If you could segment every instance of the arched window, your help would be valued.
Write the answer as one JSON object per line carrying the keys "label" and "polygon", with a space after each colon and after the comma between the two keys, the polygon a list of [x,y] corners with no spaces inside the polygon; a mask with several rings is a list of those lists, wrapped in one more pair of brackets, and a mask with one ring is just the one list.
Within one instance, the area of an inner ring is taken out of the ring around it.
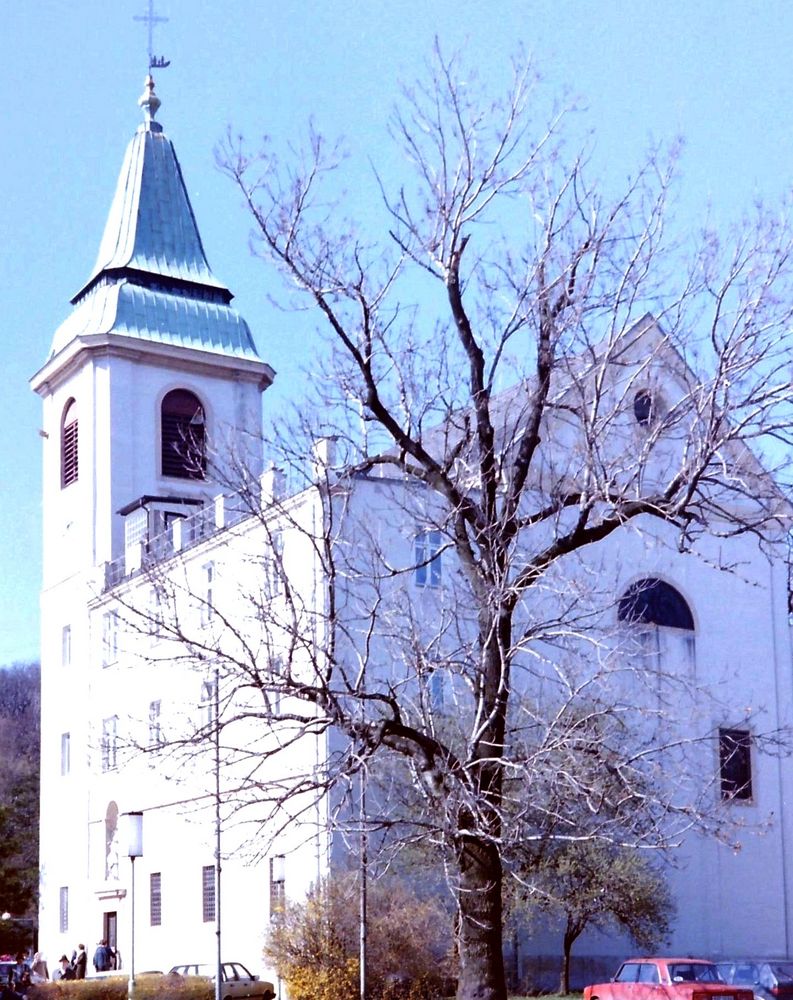
{"label": "arched window", "polygon": [[116,802],[112,801],[107,805],[105,820],[105,881],[117,881],[119,877],[118,810]]}
{"label": "arched window", "polygon": [[79,471],[78,460],[79,455],[78,440],[78,407],[75,400],[71,398],[64,411],[61,432],[61,479],[62,487],[66,487],[77,480]]}
{"label": "arched window", "polygon": [[203,479],[206,471],[205,422],[204,409],[198,398],[192,393],[183,389],[175,389],[165,395],[161,408],[161,457],[162,475],[190,479]]}
{"label": "arched window", "polygon": [[682,595],[672,586],[658,579],[648,578],[637,581],[631,585],[619,601],[618,616],[620,620],[634,624],[661,626],[694,631],[694,621],[689,607]]}
{"label": "arched window", "polygon": [[[634,664],[644,671],[650,672],[661,671],[664,677],[693,677],[696,669],[695,630],[693,615],[683,596],[671,585],[655,578],[645,578],[633,583],[618,601],[618,619],[630,627],[623,648],[634,660]],[[659,675],[658,683],[662,685],[663,681]]]}

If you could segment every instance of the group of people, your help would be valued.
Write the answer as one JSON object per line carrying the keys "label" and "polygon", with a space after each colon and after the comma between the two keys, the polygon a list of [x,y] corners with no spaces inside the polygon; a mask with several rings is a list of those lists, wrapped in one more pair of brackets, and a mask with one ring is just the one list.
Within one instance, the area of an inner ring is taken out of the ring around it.
{"label": "group of people", "polygon": [[[0,985],[0,1000],[14,1000],[25,996],[31,983],[47,982],[50,978],[48,966],[41,952],[37,952],[29,959],[22,952],[16,955],[14,965],[9,968],[7,975]],[[71,959],[65,953],[59,959],[57,968],[53,970],[52,980],[86,979],[88,957],[84,944],[80,943],[72,953]],[[121,966],[118,952],[103,939],[98,944],[93,957],[93,967],[98,972],[111,971]]]}
{"label": "group of people", "polygon": [[0,1000],[14,1000],[14,998],[24,997],[31,983],[31,971],[22,953],[16,955],[15,964],[9,968],[7,975],[1,985],[0,992]]}
{"label": "group of people", "polygon": [[83,979],[86,977],[87,964],[87,954],[84,944],[80,943],[73,952],[70,960],[65,953],[60,957],[58,967],[53,974],[53,980],[60,980]]}
{"label": "group of people", "polygon": [[[85,947],[81,942],[73,952],[70,960],[64,953],[59,960],[59,966],[53,975],[53,979],[85,979],[88,959]],[[119,953],[103,938],[98,944],[93,957],[93,965],[96,972],[102,972],[114,970],[120,967]]]}

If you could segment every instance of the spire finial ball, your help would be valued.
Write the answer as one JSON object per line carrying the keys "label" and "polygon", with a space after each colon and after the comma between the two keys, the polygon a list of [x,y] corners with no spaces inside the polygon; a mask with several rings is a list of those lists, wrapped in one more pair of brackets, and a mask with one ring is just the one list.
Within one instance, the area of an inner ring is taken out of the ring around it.
{"label": "spire finial ball", "polygon": [[143,109],[147,121],[153,120],[161,104],[160,100],[154,92],[154,81],[150,73],[146,78],[144,85],[145,89],[138,101],[139,106]]}

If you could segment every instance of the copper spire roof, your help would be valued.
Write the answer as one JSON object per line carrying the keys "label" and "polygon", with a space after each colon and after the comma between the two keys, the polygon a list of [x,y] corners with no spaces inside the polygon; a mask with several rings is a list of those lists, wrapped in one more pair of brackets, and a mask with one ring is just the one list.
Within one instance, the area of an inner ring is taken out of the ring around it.
{"label": "copper spire roof", "polygon": [[215,278],[209,267],[174,147],[154,118],[160,104],[150,75],[139,103],[146,116],[127,149],[95,265],[86,284],[72,300],[74,311],[55,333],[50,355],[51,359],[77,337],[111,333],[172,346],[182,346],[252,360],[259,360],[247,323],[229,304],[233,294]]}

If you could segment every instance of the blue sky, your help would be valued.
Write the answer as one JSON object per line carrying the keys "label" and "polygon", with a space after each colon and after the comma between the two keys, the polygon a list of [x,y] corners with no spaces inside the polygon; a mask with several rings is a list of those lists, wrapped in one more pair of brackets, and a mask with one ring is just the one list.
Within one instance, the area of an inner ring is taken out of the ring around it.
{"label": "blue sky", "polygon": [[[172,61],[156,75],[161,121],[177,149],[208,256],[216,275],[230,286],[264,357],[280,374],[265,398],[265,411],[300,391],[297,371],[310,363],[311,325],[275,311],[267,298],[276,280],[267,265],[250,257],[247,247],[248,224],[232,186],[214,168],[213,149],[229,125],[251,139],[268,132],[281,144],[300,133],[310,115],[322,132],[348,137],[350,189],[370,190],[361,180],[370,160],[388,161],[384,123],[402,82],[416,79],[437,35],[445,51],[462,48],[484,78],[498,78],[519,42],[534,56],[550,90],[576,98],[587,111],[580,121],[594,132],[594,159],[598,172],[616,181],[634,170],[650,140],[686,139],[677,225],[685,236],[709,206],[717,220],[736,219],[753,198],[779,199],[793,181],[793,2],[737,0],[515,0],[234,0],[157,0],[156,10],[170,20],[155,31],[154,50]],[[4,351],[4,383],[0,398],[0,417],[7,437],[0,468],[0,664],[37,657],[40,564],[40,480],[39,401],[26,382],[45,359],[53,333],[92,268],[126,144],[141,118],[136,105],[146,71],[147,29],[132,18],[146,10],[146,0],[22,0],[3,5],[0,53],[3,135],[0,163],[0,338]]]}

